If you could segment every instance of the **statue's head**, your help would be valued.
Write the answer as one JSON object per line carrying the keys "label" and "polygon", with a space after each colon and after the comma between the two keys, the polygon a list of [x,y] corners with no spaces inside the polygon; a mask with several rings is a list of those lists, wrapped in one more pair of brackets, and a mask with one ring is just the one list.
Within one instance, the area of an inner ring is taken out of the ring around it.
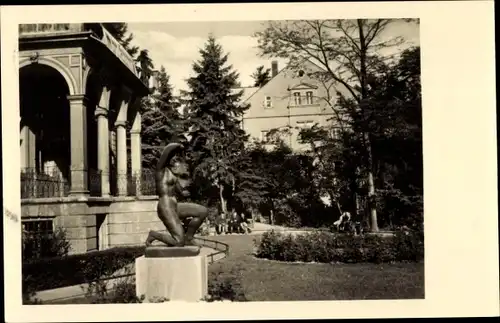
{"label": "statue's head", "polygon": [[183,152],[184,147],[178,143],[171,143],[165,147],[164,153],[166,156],[166,166],[171,174],[172,183],[174,186],[175,193],[182,196],[187,197],[190,195],[189,188],[191,184],[190,173],[188,164]]}

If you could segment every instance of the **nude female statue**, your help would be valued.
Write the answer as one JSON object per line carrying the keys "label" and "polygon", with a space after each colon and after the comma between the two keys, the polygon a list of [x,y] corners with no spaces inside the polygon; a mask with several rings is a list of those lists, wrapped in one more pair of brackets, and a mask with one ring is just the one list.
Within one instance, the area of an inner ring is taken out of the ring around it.
{"label": "nude female statue", "polygon": [[[189,187],[191,183],[189,168],[184,158],[177,154],[185,148],[179,143],[170,143],[165,147],[157,164],[155,175],[156,188],[159,199],[157,209],[158,216],[165,226],[167,230],[165,233],[151,230],[146,240],[146,246],[150,246],[153,241],[160,241],[170,246],[177,246],[194,245],[194,235],[205,219],[208,214],[208,209],[198,204],[178,202],[178,198],[190,196]],[[186,232],[184,230],[182,221],[190,218]]]}

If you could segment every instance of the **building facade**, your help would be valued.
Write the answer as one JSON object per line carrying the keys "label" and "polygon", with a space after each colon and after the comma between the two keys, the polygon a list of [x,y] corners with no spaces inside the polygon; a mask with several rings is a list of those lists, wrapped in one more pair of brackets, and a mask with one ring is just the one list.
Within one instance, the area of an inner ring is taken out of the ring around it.
{"label": "building facade", "polygon": [[281,138],[294,150],[299,152],[307,147],[299,143],[298,138],[299,129],[317,124],[323,126],[328,124],[333,116],[333,112],[327,101],[328,95],[327,90],[332,91],[309,76],[311,72],[319,71],[319,67],[309,61],[304,60],[298,69],[289,67],[278,70],[277,62],[272,61],[272,78],[263,86],[259,88],[251,88],[235,89],[235,91],[243,90],[242,102],[250,105],[243,118],[243,128],[253,139],[265,141],[269,138],[268,133],[274,129],[291,128],[290,133]]}
{"label": "building facade", "polygon": [[152,222],[156,220],[156,196],[144,197],[141,193],[141,116],[139,112],[139,100],[150,92],[147,85],[141,82],[134,60],[113,36],[100,24],[28,24],[19,26],[19,70],[21,177],[21,206],[24,231],[51,230],[58,226],[64,228],[72,246],[72,253],[86,252],[116,245],[137,244],[152,223],[141,226],[140,220]]}

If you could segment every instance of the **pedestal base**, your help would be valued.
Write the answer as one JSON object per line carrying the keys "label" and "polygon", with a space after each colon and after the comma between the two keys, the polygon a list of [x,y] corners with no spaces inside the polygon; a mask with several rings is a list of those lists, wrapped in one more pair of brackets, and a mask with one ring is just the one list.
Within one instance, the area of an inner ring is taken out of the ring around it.
{"label": "pedestal base", "polygon": [[149,246],[145,248],[145,258],[165,258],[184,257],[188,257],[199,256],[201,248],[198,246],[171,247],[166,246]]}
{"label": "pedestal base", "polygon": [[147,258],[143,256],[136,259],[136,293],[138,297],[145,296],[144,302],[150,302],[161,297],[171,301],[183,301],[196,302],[202,300],[208,293],[208,265],[206,256],[176,257],[161,257]]}

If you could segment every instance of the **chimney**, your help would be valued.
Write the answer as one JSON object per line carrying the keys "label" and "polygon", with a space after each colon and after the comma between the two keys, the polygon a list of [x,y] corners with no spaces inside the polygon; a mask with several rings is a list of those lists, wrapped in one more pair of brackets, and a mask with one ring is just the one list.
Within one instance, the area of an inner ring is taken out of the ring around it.
{"label": "chimney", "polygon": [[274,59],[271,63],[272,77],[275,77],[278,73],[278,62],[275,60]]}

